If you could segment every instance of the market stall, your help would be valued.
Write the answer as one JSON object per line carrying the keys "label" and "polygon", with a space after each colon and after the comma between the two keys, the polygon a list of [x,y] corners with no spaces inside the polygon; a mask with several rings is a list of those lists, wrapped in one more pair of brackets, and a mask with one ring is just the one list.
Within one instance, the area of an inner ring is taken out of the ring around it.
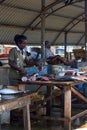
{"label": "market stall", "polygon": [[[0,101],[0,114],[3,114],[1,113],[6,112],[19,108],[23,109],[23,113],[24,125],[24,129],[27,130],[31,130],[30,119],[30,94],[29,93],[27,94],[22,93],[24,94],[20,95],[19,97],[17,93],[17,97],[16,98],[14,97],[15,98],[10,98],[12,95],[8,94],[10,95],[8,95],[7,96],[9,96],[9,98],[9,99],[4,98],[2,94],[1,96]],[[4,92],[5,96],[6,97],[6,95],[5,93]],[[15,95],[14,93],[13,97]],[[0,92],[1,94],[1,90]]]}
{"label": "market stall", "polygon": [[[71,130],[71,122],[75,119],[84,115],[87,114],[87,110],[83,110],[82,112],[75,115],[70,114],[72,113],[72,109],[71,104],[72,102],[71,93],[74,93],[75,95],[86,103],[87,103],[87,98],[85,97],[79,92],[75,89],[74,88],[73,86],[79,84],[83,82],[84,81],[76,81],[78,80],[72,81],[66,81],[68,82],[61,81],[63,82],[59,81],[42,81],[38,80],[40,81],[28,81],[24,82],[18,81],[19,83],[19,88],[21,89],[25,89],[25,85],[28,84],[39,85],[39,89],[38,87],[36,92],[38,95],[39,91],[40,93],[41,87],[47,86],[47,96],[48,100],[45,101],[47,101],[46,110],[47,110],[46,113],[47,117],[45,118],[48,119],[52,120],[52,119],[64,121],[65,126],[64,128],[68,130]],[[50,113],[51,115],[52,105],[52,98],[55,98],[55,96],[52,96],[52,90],[53,86],[56,86],[61,88],[64,87],[64,89],[60,92],[62,93],[63,91],[64,95],[64,115],[63,119],[62,117],[56,117],[52,118],[54,117],[51,118],[51,117]]]}

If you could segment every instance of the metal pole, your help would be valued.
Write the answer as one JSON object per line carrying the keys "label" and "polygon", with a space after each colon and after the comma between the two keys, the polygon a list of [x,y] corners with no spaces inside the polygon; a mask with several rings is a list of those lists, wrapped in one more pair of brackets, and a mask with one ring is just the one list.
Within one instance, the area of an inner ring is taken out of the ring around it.
{"label": "metal pole", "polygon": [[45,59],[45,43],[44,45],[45,39],[45,10],[44,12],[45,6],[45,0],[42,0],[41,3],[41,46],[42,54],[42,58]]}
{"label": "metal pole", "polygon": [[87,0],[85,0],[85,44],[86,56],[86,62],[87,60]]}
{"label": "metal pole", "polygon": [[67,48],[67,32],[65,32],[65,36],[64,43],[64,57],[67,58],[66,52]]}

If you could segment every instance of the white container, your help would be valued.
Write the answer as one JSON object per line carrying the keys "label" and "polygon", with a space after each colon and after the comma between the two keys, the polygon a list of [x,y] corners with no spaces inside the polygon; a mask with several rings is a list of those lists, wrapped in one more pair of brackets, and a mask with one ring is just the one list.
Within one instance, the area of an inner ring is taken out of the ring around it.
{"label": "white container", "polygon": [[53,74],[57,74],[61,72],[62,70],[62,66],[56,65],[52,65],[52,72]]}

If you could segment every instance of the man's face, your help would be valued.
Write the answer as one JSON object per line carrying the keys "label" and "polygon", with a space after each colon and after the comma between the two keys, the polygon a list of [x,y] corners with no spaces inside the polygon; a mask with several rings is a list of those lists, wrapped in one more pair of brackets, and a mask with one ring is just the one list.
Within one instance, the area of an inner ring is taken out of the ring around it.
{"label": "man's face", "polygon": [[18,44],[18,47],[22,50],[26,47],[27,41],[28,40],[23,40],[22,42]]}
{"label": "man's face", "polygon": [[45,46],[48,48],[52,47],[51,46],[51,44],[49,43]]}

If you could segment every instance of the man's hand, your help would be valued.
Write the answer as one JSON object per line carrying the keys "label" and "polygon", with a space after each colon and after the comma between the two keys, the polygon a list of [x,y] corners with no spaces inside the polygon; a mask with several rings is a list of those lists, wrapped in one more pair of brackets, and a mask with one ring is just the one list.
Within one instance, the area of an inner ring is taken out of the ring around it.
{"label": "man's hand", "polygon": [[24,69],[22,68],[20,68],[19,73],[21,76],[26,76],[26,73]]}
{"label": "man's hand", "polygon": [[41,71],[42,70],[43,62],[37,62],[36,65],[38,66],[38,70]]}

